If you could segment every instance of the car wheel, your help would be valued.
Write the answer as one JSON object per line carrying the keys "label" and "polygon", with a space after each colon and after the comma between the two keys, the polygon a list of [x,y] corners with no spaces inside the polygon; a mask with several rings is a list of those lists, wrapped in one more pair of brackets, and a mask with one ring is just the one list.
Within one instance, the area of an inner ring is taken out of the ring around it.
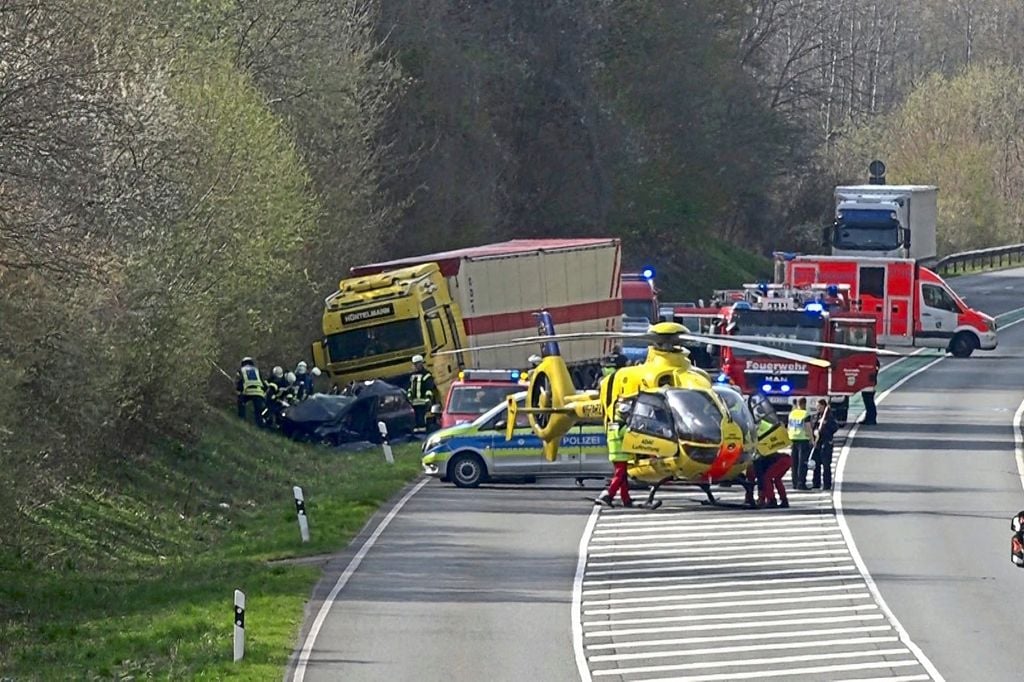
{"label": "car wheel", "polygon": [[448,468],[448,477],[457,487],[464,488],[477,487],[486,477],[486,467],[480,457],[475,454],[459,454],[452,459]]}
{"label": "car wheel", "polygon": [[950,341],[949,351],[954,357],[961,358],[965,358],[970,356],[978,345],[977,341],[973,335],[967,332],[960,332]]}

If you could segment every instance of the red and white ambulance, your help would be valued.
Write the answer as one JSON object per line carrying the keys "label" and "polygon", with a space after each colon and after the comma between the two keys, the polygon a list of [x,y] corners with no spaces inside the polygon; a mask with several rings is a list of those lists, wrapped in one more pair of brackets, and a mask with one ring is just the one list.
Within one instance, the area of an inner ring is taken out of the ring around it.
{"label": "red and white ambulance", "polygon": [[777,272],[783,270],[785,283],[798,287],[816,284],[848,285],[851,309],[876,316],[876,339],[881,346],[909,346],[943,348],[957,357],[968,357],[975,349],[991,350],[997,347],[997,324],[991,316],[969,307],[940,276],[911,259],[862,257],[777,254]]}

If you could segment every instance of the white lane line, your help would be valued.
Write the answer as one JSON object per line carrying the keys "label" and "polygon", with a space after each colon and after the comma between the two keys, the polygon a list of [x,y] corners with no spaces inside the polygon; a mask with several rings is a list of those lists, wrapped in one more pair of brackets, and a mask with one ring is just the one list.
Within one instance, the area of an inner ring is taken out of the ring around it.
{"label": "white lane line", "polygon": [[[843,505],[843,484],[846,465],[849,459],[851,449],[860,425],[856,422],[849,432],[839,456],[834,481],[834,502],[836,517],[842,532],[847,541],[850,555],[858,568],[868,589],[881,609],[887,616],[899,635],[901,641],[920,662],[922,666],[936,682],[944,682],[944,678],[919,646],[914,643],[907,632],[885,600],[869,571],[859,551],[846,518]],[[876,398],[876,404],[883,402],[892,393],[913,378],[933,367],[944,359],[943,355],[908,374]]]}
{"label": "white lane line", "polygon": [[917,682],[920,680],[932,680],[926,675],[897,675],[893,677],[872,677],[868,678],[860,677],[851,677],[844,680],[834,680],[834,682]]}
{"label": "white lane line", "polygon": [[[694,592],[671,595],[662,595],[654,597],[643,597],[621,598],[602,600],[589,600],[584,602],[584,606],[610,606],[616,604],[633,604],[714,599],[751,595],[792,594],[800,594],[834,592],[855,589],[859,590],[864,587],[859,583],[851,585],[809,586],[802,585],[795,587],[764,590],[758,588],[705,593],[707,592]],[[630,610],[643,611],[643,607]]]}
{"label": "white lane line", "polygon": [[[683,540],[676,542],[652,542],[630,543],[624,539],[617,543],[606,543],[598,544],[591,542],[591,556],[594,556],[594,551],[609,550],[639,550],[658,549],[678,547],[697,547],[710,546],[721,548],[733,546],[750,546],[751,535],[756,536],[759,548],[765,546],[762,541],[770,541],[771,546],[787,546],[794,541],[828,540],[842,537],[838,527],[831,528],[826,532],[814,531],[806,532],[802,530],[796,533],[788,529],[783,531],[773,532],[769,531],[753,532],[746,537],[718,539],[701,539]],[[678,537],[675,533],[671,535],[673,539]],[[712,534],[704,537],[715,538]]]}
{"label": "white lane line", "polygon": [[[585,626],[593,627],[600,625],[614,628],[623,625],[645,625],[659,623],[681,623],[719,620],[728,621],[753,619],[751,624],[744,623],[743,627],[766,627],[778,621],[762,621],[764,617],[841,613],[861,612],[878,610],[878,606],[872,603],[847,606],[819,607],[765,611],[761,610],[712,614],[693,614],[686,616],[666,616],[662,617],[588,621]],[[591,630],[585,633],[585,637],[617,636],[629,634],[639,634],[654,631],[662,631],[661,629],[634,628],[623,630]],[[737,624],[730,622],[718,624],[704,624],[700,626],[707,629],[720,628],[736,628]]]}
{"label": "white lane line", "polygon": [[[584,590],[583,595],[585,603],[590,604],[609,603],[617,601],[625,601],[625,599],[611,599],[607,601],[596,601],[586,598],[590,596],[606,596],[612,594],[618,594],[636,592],[654,592],[663,593],[669,590],[679,590],[700,591],[707,596],[707,590],[725,587],[761,585],[801,584],[850,580],[852,576],[834,575],[808,577],[804,576],[789,578],[775,578],[756,580],[737,580],[703,583],[696,585],[684,585],[674,586],[664,585],[649,587],[619,588],[600,590]],[[642,601],[648,598],[629,598],[628,601]],[[659,597],[653,597],[649,599],[659,599]]]}
{"label": "white lane line", "polygon": [[695,604],[686,603],[659,606],[629,607],[589,610],[584,611],[584,616],[613,615],[631,613],[647,613],[676,611],[688,609],[711,609],[731,607],[750,607],[758,605],[810,603],[832,601],[850,601],[870,599],[870,594],[866,592],[851,592],[842,594],[795,597],[787,597],[764,599],[750,599],[715,601],[706,601]]}
{"label": "white lane line", "polygon": [[[626,534],[632,536],[655,535],[676,531],[690,535],[729,534],[724,537],[738,536],[736,522],[731,523],[699,525],[676,520],[671,523],[641,528],[620,528],[610,529],[600,528],[593,539],[596,542],[614,542],[618,540],[615,536]],[[835,517],[822,515],[809,518],[799,517],[785,520],[769,521],[743,521],[744,531],[748,533],[764,531],[780,531],[790,529],[812,528],[824,527],[828,528],[835,527]]]}
{"label": "white lane line", "polygon": [[[838,568],[849,563],[848,557],[840,556],[825,556],[809,558],[760,561],[737,562],[713,566],[716,570],[721,568],[771,566],[785,567],[794,565],[815,564],[834,564]],[[670,565],[646,568],[638,568],[615,570],[589,571],[590,576],[604,576],[631,575],[647,573],[662,573],[668,571],[676,571],[685,568],[696,570],[707,570],[707,568],[688,564],[674,566]]]}
{"label": "white lane line", "polygon": [[[735,680],[745,680],[772,677],[792,677],[824,673],[849,672],[861,670],[919,666],[918,661],[884,661],[876,662],[818,666],[799,668],[787,668],[779,670],[723,673],[680,677],[662,678],[648,678],[649,682],[729,682]],[[904,679],[921,680],[929,677],[913,676]],[[902,678],[881,678],[895,680]]]}
{"label": "white lane line", "polygon": [[[760,577],[818,574],[826,573],[831,576],[833,573],[857,572],[857,568],[851,564],[847,566],[837,567],[782,568],[776,571],[759,570],[755,571],[728,572],[716,573],[710,576],[706,573],[640,578],[633,578],[598,580],[584,580],[583,584],[584,588],[605,585],[628,584],[626,585],[663,583],[677,581],[692,581],[705,580],[709,578],[727,578]],[[635,589],[661,589],[656,586],[652,588],[643,587],[639,588],[610,588],[603,591],[613,592],[617,590],[628,591]]]}
{"label": "white lane line", "polygon": [[785,552],[763,553],[751,551],[745,553],[707,556],[697,556],[690,558],[685,562],[673,557],[661,559],[657,558],[619,561],[591,562],[590,565],[596,568],[600,567],[646,565],[657,563],[670,563],[682,567],[701,563],[736,560],[745,558],[772,559],[787,559],[803,557],[814,557],[826,555],[845,554],[847,551],[845,547],[841,549],[828,549],[809,552]]}
{"label": "white lane line", "polygon": [[[748,518],[753,522],[775,520],[782,522],[794,520],[792,516],[783,514],[772,518],[770,509],[718,508],[684,509],[675,507],[642,514],[622,514],[615,517],[604,515],[601,531],[608,527],[636,527],[684,521],[693,525],[720,525],[740,516]],[[734,496],[734,500],[742,500],[741,496]]]}
{"label": "white lane line", "polygon": [[575,662],[582,682],[591,682],[592,678],[583,645],[582,596],[582,585],[588,559],[588,546],[595,526],[599,517],[600,509],[596,506],[590,514],[578,547],[578,560],[573,585],[571,611],[570,615]]}
{"label": "white lane line", "polygon": [[[691,649],[675,651],[643,652],[592,656],[590,660],[595,663],[614,661],[626,661],[695,656],[733,654],[737,653],[794,650],[835,646],[853,646],[882,643],[889,644],[899,641],[897,636],[888,637],[857,637],[841,639],[821,639],[814,641],[788,642]],[[827,657],[828,653],[823,652],[823,657]]]}
{"label": "white lane line", "polygon": [[1015,459],[1022,488],[1024,488],[1024,436],[1021,431],[1022,425],[1022,418],[1024,418],[1024,401],[1018,407],[1013,417],[1014,440],[1015,446]]}
{"label": "white lane line", "polygon": [[[803,629],[810,625],[823,625],[845,623],[858,623],[883,620],[886,616],[881,613],[865,613],[861,615],[838,615],[824,619],[784,619],[780,621],[769,621],[744,626],[744,628],[773,628],[772,632],[765,633],[765,637],[801,637],[805,634]],[[611,637],[623,637],[645,635],[661,635],[673,632],[710,632],[714,630],[736,630],[736,623],[714,623],[691,626],[674,626],[666,628],[637,628],[633,630],[623,630],[599,634]],[[620,649],[632,646],[647,646],[650,640],[641,640],[625,642],[612,642],[608,644],[588,644],[587,649]],[[712,637],[716,642],[720,639],[740,639],[757,638],[761,636],[752,632],[728,637]],[[801,630],[780,632],[774,631],[780,626],[800,626]],[[892,625],[876,626],[892,631]],[[659,640],[668,642],[673,640]]]}
{"label": "white lane line", "polygon": [[[616,557],[657,556],[697,556],[704,555],[718,551],[734,551],[745,546],[750,547],[750,539],[745,543],[734,543],[723,546],[715,546],[713,541],[707,542],[666,543],[666,547],[659,549],[643,549],[629,550],[625,547],[618,547],[612,552],[591,553],[590,556],[596,559]],[[845,544],[844,540],[838,534],[834,540],[826,539],[808,539],[802,542],[784,541],[778,541],[770,543],[760,541],[760,535],[757,542],[758,550],[770,549],[787,550],[818,548]]]}
{"label": "white lane line", "polygon": [[651,515],[655,518],[646,517],[642,520],[627,522],[620,519],[612,523],[606,515],[602,517],[602,526],[596,530],[595,535],[606,534],[614,532],[626,532],[622,529],[658,528],[663,526],[679,524],[697,528],[704,527],[735,528],[737,518],[741,518],[753,525],[781,525],[807,523],[812,521],[827,522],[832,520],[828,514],[812,515],[805,517],[784,516],[780,515],[772,517],[772,510],[760,510],[755,514],[732,514],[727,521],[720,517],[704,519],[693,519],[694,510],[686,510],[686,513],[666,512],[657,512]]}
{"label": "white lane line", "polygon": [[[887,624],[880,625],[808,630],[803,628],[791,631],[775,631],[779,624],[803,625],[827,622],[851,622],[871,619],[875,620],[885,618],[881,613],[868,616],[841,617],[829,619],[793,619],[786,621],[775,621],[770,624],[774,629],[764,633],[746,633],[735,635],[719,635],[651,640],[641,640],[587,645],[587,650],[605,650],[660,646],[668,646],[697,643],[712,642],[743,641],[765,639],[779,639],[810,636],[819,636],[829,634],[844,634],[874,631],[889,631],[893,629]],[[707,626],[687,626],[683,628],[663,628],[658,630],[675,631],[686,630],[722,629],[729,626],[720,624],[711,628]]]}
{"label": "white lane line", "polygon": [[[797,533],[825,530],[832,532],[838,532],[837,524],[805,523],[785,526],[763,526],[759,528],[751,528],[742,532],[724,531],[714,529],[689,531],[682,527],[666,527],[660,528],[655,531],[646,531],[654,538],[664,537],[666,533],[671,533],[671,539],[692,538],[696,539],[707,538],[716,538],[720,540],[731,540],[735,541],[746,539],[748,543],[753,534],[759,538],[764,537],[782,536],[791,537]],[[595,538],[594,545],[623,546],[635,546],[623,544],[624,538]],[[646,541],[652,539],[648,537],[637,537],[638,540]],[[636,537],[638,533],[629,533],[630,537]],[[659,544],[647,542],[647,546]]]}
{"label": "white lane line", "polygon": [[[772,665],[817,661],[821,659],[821,654],[803,654],[778,657],[739,660],[713,661],[654,666],[646,666],[630,668],[613,668],[593,671],[593,676],[621,675],[659,672],[664,672],[690,670],[699,670],[720,667],[774,666]],[[854,652],[838,652],[829,654],[829,658],[834,659],[869,658],[887,656],[904,655],[910,653],[905,647],[893,648]],[[915,665],[919,664],[914,660]]]}
{"label": "white lane line", "polygon": [[378,525],[369,538],[367,538],[341,574],[327,597],[322,604],[310,628],[298,657],[293,677],[293,682],[302,682],[307,668],[310,656],[318,635],[335,600],[340,592],[360,565],[366,555],[390,523],[406,504],[430,479],[425,477],[401,498]]}

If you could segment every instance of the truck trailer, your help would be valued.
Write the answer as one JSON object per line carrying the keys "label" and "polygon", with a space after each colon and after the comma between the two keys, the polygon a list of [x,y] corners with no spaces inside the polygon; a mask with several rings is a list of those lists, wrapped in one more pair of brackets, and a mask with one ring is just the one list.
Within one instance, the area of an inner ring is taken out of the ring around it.
{"label": "truck trailer", "polygon": [[824,230],[823,240],[833,256],[859,256],[905,258],[920,260],[936,257],[937,190],[936,186],[916,185],[855,185],[835,187],[835,222]]}
{"label": "truck trailer", "polygon": [[[534,313],[548,309],[561,333],[621,331],[621,246],[618,239],[524,239],[352,267],[350,277],[341,281],[338,290],[326,299],[322,321],[323,338],[313,343],[313,356],[318,366],[325,369],[336,387],[343,387],[354,381],[384,379],[404,386],[412,369],[411,357],[422,354],[443,396],[462,369],[503,369],[523,367],[534,346],[490,347],[538,333]],[[600,374],[600,359],[612,350],[613,340],[599,338],[564,344],[564,354],[577,386],[589,386]],[[443,355],[439,353],[483,345],[486,349]]]}

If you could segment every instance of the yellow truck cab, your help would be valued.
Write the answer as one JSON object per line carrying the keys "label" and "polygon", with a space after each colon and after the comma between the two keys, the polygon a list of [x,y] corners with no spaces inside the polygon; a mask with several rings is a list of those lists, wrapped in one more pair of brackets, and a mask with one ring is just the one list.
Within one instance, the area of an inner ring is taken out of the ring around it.
{"label": "yellow truck cab", "polygon": [[461,369],[462,356],[435,356],[437,352],[465,347],[457,306],[451,299],[437,264],[428,263],[390,271],[345,279],[340,282],[338,291],[327,298],[322,322],[324,337],[311,346],[316,366],[325,369],[335,386],[343,389],[349,382],[381,378],[392,381],[394,377],[404,377],[412,372],[411,357],[421,354],[442,394]]}

